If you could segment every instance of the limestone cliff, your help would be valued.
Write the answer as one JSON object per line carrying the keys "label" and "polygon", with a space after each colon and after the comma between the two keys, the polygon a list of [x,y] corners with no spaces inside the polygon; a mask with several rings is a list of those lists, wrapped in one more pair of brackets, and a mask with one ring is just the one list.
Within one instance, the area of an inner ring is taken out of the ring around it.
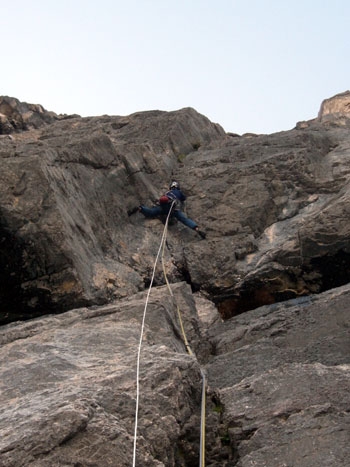
{"label": "limestone cliff", "polygon": [[[138,213],[128,218],[127,211],[140,203],[151,205],[175,177],[188,197],[185,211],[207,234],[205,241],[179,222],[169,226],[163,260],[174,295],[170,296],[160,263],[156,269],[145,326],[140,375],[141,395],[137,466],[198,466],[201,389],[201,371],[207,375],[206,460],[210,466],[346,466],[349,455],[349,330],[350,225],[349,221],[350,137],[349,92],[324,100],[317,119],[298,123],[294,129],[270,135],[232,135],[189,107],[175,112],[149,111],[126,116],[107,116],[84,118],[47,112],[42,106],[23,103],[14,98],[0,97],[0,291],[1,345],[0,466],[131,466],[136,382],[136,357],[144,304],[164,225],[158,220],[148,220]],[[188,355],[182,336],[178,307],[194,354]]]}

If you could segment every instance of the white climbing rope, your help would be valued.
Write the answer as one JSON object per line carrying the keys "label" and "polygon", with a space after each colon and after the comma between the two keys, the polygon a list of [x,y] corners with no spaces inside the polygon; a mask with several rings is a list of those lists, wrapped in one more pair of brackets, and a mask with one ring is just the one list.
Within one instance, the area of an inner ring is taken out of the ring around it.
{"label": "white climbing rope", "polygon": [[206,421],[206,377],[205,373],[201,368],[200,373],[201,371],[202,381],[202,389],[201,410],[200,433],[200,450],[199,463],[199,467],[205,467],[205,443]]}
{"label": "white climbing rope", "polygon": [[[162,251],[161,257],[164,276],[169,292],[175,303],[177,308],[178,317],[182,333],[184,344],[189,355],[194,356],[188,342],[183,324],[180,310],[176,302],[169,282],[167,276],[164,263],[164,254],[169,220],[175,201],[173,201],[168,214],[166,220],[160,244],[156,257],[153,268],[151,280],[147,295],[143,314],[137,359],[136,386],[136,399],[135,422],[134,438],[133,459],[133,467],[135,467],[136,463],[137,432],[138,426],[139,396],[139,381],[140,359],[146,314],[150,294],[154,279],[156,267],[159,257]],[[203,370],[200,369],[202,380],[201,420],[200,423],[200,442],[199,467],[205,467],[205,432],[206,410],[206,376]]]}
{"label": "white climbing rope", "polygon": [[136,465],[136,458],[137,436],[138,423],[139,401],[139,380],[140,364],[140,360],[142,344],[145,322],[146,315],[149,298],[155,275],[156,267],[160,254],[162,250],[163,243],[165,243],[166,236],[168,223],[171,212],[174,202],[173,202],[169,211],[165,224],[159,248],[156,257],[154,264],[153,269],[151,280],[146,298],[143,314],[138,350],[137,359],[136,382],[136,399],[135,422],[134,435],[133,458],[133,467],[137,466]]}
{"label": "white climbing rope", "polygon": [[[204,371],[201,367],[200,369],[202,380],[202,385],[201,408],[200,431],[200,446],[199,463],[199,467],[205,467],[205,441],[206,419],[206,376]],[[194,355],[188,342],[183,323],[180,309],[176,301],[169,282],[167,276],[164,261],[164,255],[166,239],[166,234],[164,243],[163,241],[162,255],[161,259],[162,263],[164,277],[170,294],[173,299],[177,309],[177,313],[185,347],[186,347],[186,350],[190,356],[194,356]]]}

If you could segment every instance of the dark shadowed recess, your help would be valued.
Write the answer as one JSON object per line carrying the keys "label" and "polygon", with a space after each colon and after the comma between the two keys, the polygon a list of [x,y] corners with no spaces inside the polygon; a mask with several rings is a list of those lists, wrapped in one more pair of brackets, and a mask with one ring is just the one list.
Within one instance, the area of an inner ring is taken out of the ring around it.
{"label": "dark shadowed recess", "polygon": [[[30,246],[25,243],[25,241],[8,228],[3,218],[0,215],[0,325],[20,320],[26,320],[49,314],[61,313],[73,308],[88,305],[85,301],[79,301],[67,295],[67,300],[55,301],[50,292],[45,286],[40,287],[40,275],[38,275],[38,271],[42,270],[42,266],[38,264],[35,258],[35,254],[29,258]],[[44,270],[41,275],[49,275]]]}
{"label": "dark shadowed recess", "polygon": [[[350,282],[350,253],[342,250],[331,256],[327,255],[310,260],[307,266],[300,269],[299,276],[294,274],[288,277],[288,288],[276,287],[275,282],[269,282],[268,278],[261,278],[245,284],[243,288],[233,294],[223,290],[207,291],[209,296],[216,304],[223,319],[228,319],[234,316],[259,307],[287,300],[300,298],[315,293],[319,293],[345,284]],[[48,314],[64,312],[74,307],[88,305],[84,303],[69,302],[65,303],[58,303],[53,300],[48,290],[27,285],[31,280],[36,279],[32,262],[30,265],[26,258],[27,245],[0,220],[0,324],[4,324],[18,320],[24,320]],[[193,291],[200,290],[200,284],[195,285],[191,283],[191,279],[187,271],[182,268],[181,273],[185,281],[192,285]],[[301,279],[305,285],[302,291],[298,288]],[[308,283],[307,277],[312,277]],[[145,287],[149,286],[145,282]]]}
{"label": "dark shadowed recess", "polygon": [[25,268],[24,242],[17,238],[15,234],[8,231],[4,226],[0,225],[0,320],[0,324],[5,324],[12,321],[32,318],[41,315],[52,308],[49,295],[43,290],[36,290],[34,295],[32,290],[26,291],[23,286],[28,278]]}
{"label": "dark shadowed recess", "polygon": [[[346,284],[350,282],[350,253],[340,249],[334,256],[327,255],[310,260],[309,265],[301,270],[300,277],[296,276],[290,277],[290,283],[295,282],[295,287],[291,286],[286,289],[276,289],[275,284],[268,281],[268,279],[263,281],[254,281],[254,283],[246,284],[245,288],[240,290],[239,294],[228,294],[224,295],[216,294],[214,300],[223,319],[228,319],[232,317],[245,312],[262,306],[307,296],[313,293],[320,293]],[[297,283],[300,278],[305,284],[303,291],[298,290]],[[309,276],[312,271],[312,281],[309,282],[305,277]]]}

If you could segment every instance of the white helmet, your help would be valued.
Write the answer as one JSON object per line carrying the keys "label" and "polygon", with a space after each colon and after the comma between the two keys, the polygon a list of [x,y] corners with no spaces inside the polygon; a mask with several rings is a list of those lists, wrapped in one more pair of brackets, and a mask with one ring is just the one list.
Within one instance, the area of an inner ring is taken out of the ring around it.
{"label": "white helmet", "polygon": [[171,183],[169,188],[172,189],[180,189],[180,186],[178,182],[176,181],[172,181],[172,183]]}

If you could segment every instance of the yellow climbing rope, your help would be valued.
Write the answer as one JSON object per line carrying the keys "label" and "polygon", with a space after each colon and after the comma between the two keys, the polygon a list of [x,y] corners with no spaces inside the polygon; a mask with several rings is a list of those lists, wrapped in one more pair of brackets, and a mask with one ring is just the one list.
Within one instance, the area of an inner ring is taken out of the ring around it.
{"label": "yellow climbing rope", "polygon": [[[170,284],[168,280],[165,267],[164,256],[166,241],[167,232],[166,231],[165,240],[163,243],[162,254],[161,259],[164,277],[166,282],[167,287],[172,298],[176,306],[178,318],[183,338],[184,344],[189,355],[193,356],[193,353],[188,342],[183,323],[182,319],[181,312],[173,294]],[[166,228],[167,230],[167,226],[166,224]]]}
{"label": "yellow climbing rope", "polygon": [[[205,444],[206,402],[206,377],[205,373],[201,368],[202,384],[201,411],[200,434],[200,446],[199,467],[205,467]],[[168,221],[165,225],[165,232],[162,250],[162,254],[161,259],[164,277],[170,294],[173,299],[176,306],[179,322],[183,338],[184,344],[189,355],[193,356],[193,353],[188,342],[182,318],[180,309],[176,301],[174,296],[169,282],[167,276],[165,266],[164,257],[167,234]]]}
{"label": "yellow climbing rope", "polygon": [[[139,343],[137,360],[136,405],[134,439],[133,458],[133,467],[136,465],[136,453],[138,420],[139,400],[139,379],[140,359],[146,313],[151,289],[153,284],[155,273],[157,263],[161,252],[161,259],[164,277],[170,294],[176,306],[179,322],[184,343],[186,350],[190,356],[194,356],[187,339],[180,310],[173,293],[167,277],[165,266],[164,257],[167,234],[169,220],[175,201],[172,204],[166,219],[161,241],[154,264],[151,281],[149,287],[146,299],[143,316]],[[205,467],[205,423],[206,415],[205,411],[206,405],[206,377],[204,372],[201,368],[202,384],[201,417],[200,428],[200,444],[199,467]]]}
{"label": "yellow climbing rope", "polygon": [[201,412],[200,435],[200,455],[199,466],[201,467],[205,467],[205,448],[206,416],[206,376],[203,370],[201,368],[202,384],[202,391],[201,408]]}
{"label": "yellow climbing rope", "polygon": [[171,209],[166,220],[166,221],[162,236],[161,241],[156,257],[153,268],[152,275],[149,287],[146,298],[143,315],[140,336],[138,350],[137,358],[136,381],[136,398],[135,421],[134,433],[133,454],[133,467],[137,466],[136,465],[136,457],[137,437],[138,423],[139,401],[139,389],[140,387],[139,382],[140,364],[141,350],[144,331],[145,321],[147,309],[149,298],[155,275],[156,266],[161,252],[163,243],[165,240],[167,229],[168,222],[170,215]]}

